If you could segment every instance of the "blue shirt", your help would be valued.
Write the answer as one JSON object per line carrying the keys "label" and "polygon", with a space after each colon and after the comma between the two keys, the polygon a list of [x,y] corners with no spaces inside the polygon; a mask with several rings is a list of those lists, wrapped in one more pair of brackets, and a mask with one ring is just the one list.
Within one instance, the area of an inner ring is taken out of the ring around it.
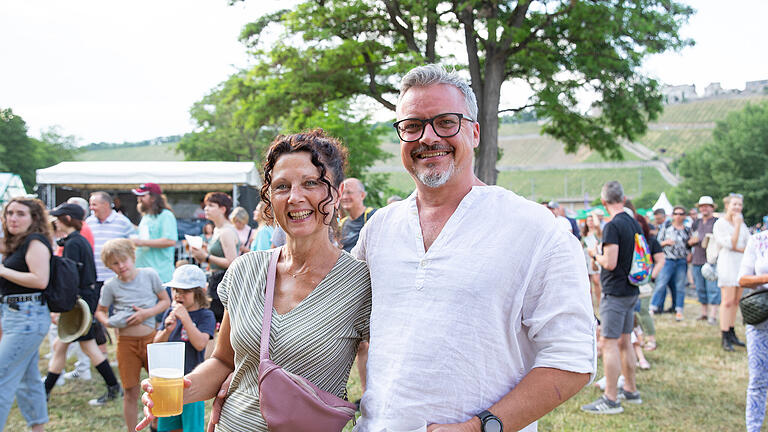
{"label": "blue shirt", "polygon": [[[190,373],[196,366],[204,361],[205,349],[198,351],[195,348],[189,341],[186,330],[178,319],[177,324],[169,336],[168,342],[185,342],[185,361],[184,374]],[[188,312],[190,318],[198,330],[209,335],[211,340],[213,337],[216,323],[214,314],[210,309],[202,308],[197,310]],[[170,307],[163,315],[162,321],[164,330],[165,326],[164,323],[171,310]]]}
{"label": "blue shirt", "polygon": [[[162,282],[167,284],[172,278],[173,272],[175,268],[174,258],[175,246],[171,246],[166,248],[154,248],[142,246],[136,248],[136,259],[135,263],[136,267],[150,267],[155,269],[158,273]],[[139,225],[139,238],[145,240],[149,239],[151,240],[164,238],[173,240],[175,243],[178,239],[177,223],[173,213],[166,208],[158,215],[144,215]]]}

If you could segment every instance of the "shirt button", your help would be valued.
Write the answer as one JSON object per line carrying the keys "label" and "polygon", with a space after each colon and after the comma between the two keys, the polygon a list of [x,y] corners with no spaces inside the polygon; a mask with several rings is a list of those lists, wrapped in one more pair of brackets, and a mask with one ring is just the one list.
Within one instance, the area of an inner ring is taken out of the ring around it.
{"label": "shirt button", "polygon": [[427,266],[428,262],[427,260],[421,260],[420,262],[420,266],[423,268]]}

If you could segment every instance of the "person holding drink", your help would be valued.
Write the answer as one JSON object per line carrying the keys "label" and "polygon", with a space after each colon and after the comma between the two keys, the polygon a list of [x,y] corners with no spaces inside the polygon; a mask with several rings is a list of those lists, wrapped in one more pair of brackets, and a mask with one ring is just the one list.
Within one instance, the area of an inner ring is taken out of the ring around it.
{"label": "person holding drink", "polygon": [[[310,132],[277,137],[268,150],[261,196],[266,203],[265,217],[276,222],[286,231],[287,241],[279,252],[275,279],[269,358],[286,371],[305,378],[324,391],[346,399],[346,384],[360,341],[368,339],[371,304],[371,287],[367,266],[333,244],[329,231],[336,218],[346,152],[339,142],[318,129]],[[261,328],[264,311],[267,272],[273,251],[257,251],[238,257],[228,269],[217,291],[226,310],[215,349],[211,357],[185,376],[184,402],[188,403],[215,398],[229,375],[234,372],[216,427],[216,431],[269,431],[260,409],[260,390],[258,380],[260,358]],[[149,379],[142,382],[145,419],[139,423],[137,430],[147,427],[155,416],[154,387]]]}
{"label": "person holding drink", "polygon": [[[189,264],[178,267],[174,272],[173,279],[164,285],[173,289],[173,303],[163,316],[163,328],[154,336],[154,342],[183,342],[184,348],[184,365],[183,374],[188,374],[199,364],[203,362],[206,347],[209,340],[213,338],[216,322],[213,312],[208,308],[208,301],[205,290],[206,284],[206,275],[198,266]],[[182,413],[174,416],[158,418],[158,431],[171,431],[200,432],[204,431],[204,401],[184,404]],[[182,374],[179,374],[179,391],[181,388],[180,378]]]}
{"label": "person holding drink", "polygon": [[[147,345],[153,342],[155,334],[154,317],[167,309],[170,305],[170,301],[157,272],[151,268],[137,268],[135,264],[135,247],[130,239],[113,239],[104,244],[101,254],[102,262],[116,274],[103,285],[100,299],[94,317],[106,327],[119,328],[116,354],[120,379],[124,386],[123,413],[128,431],[134,430],[136,423],[137,399],[139,395],[139,379],[142,366],[148,370]],[[114,399],[119,397],[119,388],[109,388],[105,399]],[[114,309],[114,314],[108,318],[108,310],[111,305]]]}

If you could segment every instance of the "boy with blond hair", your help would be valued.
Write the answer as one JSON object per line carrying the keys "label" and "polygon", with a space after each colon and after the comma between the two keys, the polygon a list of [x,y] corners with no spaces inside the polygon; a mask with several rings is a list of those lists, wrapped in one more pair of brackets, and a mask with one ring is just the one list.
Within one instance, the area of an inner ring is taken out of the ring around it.
{"label": "boy with blond hair", "polygon": [[[151,268],[136,268],[135,263],[135,247],[129,239],[114,239],[105,243],[101,253],[102,262],[116,275],[104,283],[95,316],[105,327],[118,328],[117,354],[119,374],[125,390],[123,405],[123,414],[128,431],[133,431],[137,423],[137,399],[139,395],[139,380],[142,367],[148,369],[146,345],[152,343],[155,335],[154,316],[166,310],[170,304],[170,300],[156,271]],[[110,305],[114,310],[113,316],[107,317]],[[101,398],[90,402],[94,405],[100,405]],[[118,395],[107,395],[107,399],[115,399]]]}

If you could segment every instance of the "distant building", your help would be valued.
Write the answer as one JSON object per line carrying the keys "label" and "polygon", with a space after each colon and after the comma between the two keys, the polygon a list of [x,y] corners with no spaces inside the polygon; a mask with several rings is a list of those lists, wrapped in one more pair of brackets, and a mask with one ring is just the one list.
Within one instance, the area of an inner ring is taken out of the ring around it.
{"label": "distant building", "polygon": [[746,82],[745,93],[763,93],[768,92],[768,80],[760,80],[758,81],[750,81]]}
{"label": "distant building", "polygon": [[713,97],[723,95],[739,94],[741,91],[734,89],[722,89],[720,82],[714,82],[705,87],[704,93],[704,97]]}
{"label": "distant building", "polygon": [[662,89],[662,94],[666,103],[670,104],[677,103],[681,103],[689,100],[698,98],[696,91],[695,85],[678,85],[674,86],[664,86]]}

